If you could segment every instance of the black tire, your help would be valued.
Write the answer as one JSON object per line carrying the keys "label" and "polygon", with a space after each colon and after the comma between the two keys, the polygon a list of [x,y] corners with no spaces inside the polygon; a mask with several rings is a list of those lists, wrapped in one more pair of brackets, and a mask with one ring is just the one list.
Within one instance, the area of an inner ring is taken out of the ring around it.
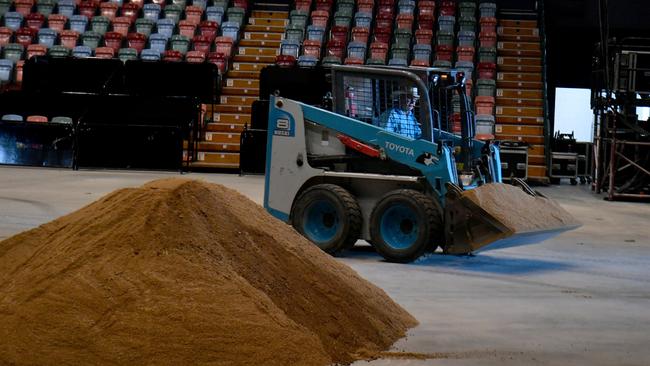
{"label": "black tire", "polygon": [[577,179],[571,178],[570,180],[570,184],[574,186],[577,185],[578,181],[577,183]]}
{"label": "black tire", "polygon": [[370,219],[370,233],[374,247],[385,259],[391,262],[408,263],[418,258],[428,249],[438,247],[431,243],[437,241],[441,244],[444,239],[442,213],[440,206],[434,199],[417,191],[408,189],[402,189],[389,192],[381,198],[373,210]]}
{"label": "black tire", "polygon": [[332,184],[320,184],[311,187],[302,192],[294,202],[291,214],[292,224],[297,231],[314,243],[324,251],[330,254],[335,254],[343,249],[353,246],[360,236],[362,217],[360,208],[354,196],[342,187]]}

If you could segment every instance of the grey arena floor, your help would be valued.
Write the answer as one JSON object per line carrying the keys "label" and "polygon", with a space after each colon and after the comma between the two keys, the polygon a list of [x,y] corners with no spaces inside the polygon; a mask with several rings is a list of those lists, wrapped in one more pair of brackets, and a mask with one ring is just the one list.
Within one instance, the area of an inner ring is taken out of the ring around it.
{"label": "grey arena floor", "polygon": [[[408,265],[386,263],[367,246],[360,244],[340,260],[383,289],[418,319],[421,324],[393,346],[395,351],[429,354],[430,359],[381,359],[356,365],[650,365],[650,204],[604,201],[584,186],[574,187],[567,185],[539,188],[543,193],[560,201],[563,206],[583,222],[583,227],[538,244],[483,252],[471,257],[446,256],[434,254]],[[153,179],[180,176],[176,173],[113,171],[79,171],[31,168],[0,167],[0,240],[75,210],[118,188],[136,186]],[[263,177],[195,173],[182,176],[224,184],[238,190],[258,203],[263,201]]]}

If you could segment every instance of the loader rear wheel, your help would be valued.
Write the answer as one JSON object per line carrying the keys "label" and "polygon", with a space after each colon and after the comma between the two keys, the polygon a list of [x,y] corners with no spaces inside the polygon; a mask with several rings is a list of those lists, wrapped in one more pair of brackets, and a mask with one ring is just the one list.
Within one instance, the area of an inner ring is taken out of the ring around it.
{"label": "loader rear wheel", "polygon": [[343,188],[333,184],[320,184],[309,188],[299,195],[294,203],[292,211],[292,224],[295,229],[327,253],[334,254],[341,250],[352,246],[360,236],[362,220],[361,211],[357,202],[353,195]]}
{"label": "loader rear wheel", "polygon": [[370,217],[370,232],[373,244],[376,249],[387,261],[405,263],[410,262],[421,256],[426,250],[436,246],[433,242],[442,239],[442,213],[439,205],[431,198],[415,190],[404,189],[389,192],[377,204]]}

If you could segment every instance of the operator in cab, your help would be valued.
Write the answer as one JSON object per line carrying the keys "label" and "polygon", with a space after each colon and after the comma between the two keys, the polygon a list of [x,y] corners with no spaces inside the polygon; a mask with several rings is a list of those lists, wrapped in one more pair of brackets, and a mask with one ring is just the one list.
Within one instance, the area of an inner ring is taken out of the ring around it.
{"label": "operator in cab", "polygon": [[379,126],[388,131],[393,132],[412,139],[420,139],[422,135],[420,124],[417,120],[414,113],[414,109],[419,99],[415,93],[413,88],[405,88],[393,91],[391,98],[393,102],[393,108],[387,110],[379,116]]}

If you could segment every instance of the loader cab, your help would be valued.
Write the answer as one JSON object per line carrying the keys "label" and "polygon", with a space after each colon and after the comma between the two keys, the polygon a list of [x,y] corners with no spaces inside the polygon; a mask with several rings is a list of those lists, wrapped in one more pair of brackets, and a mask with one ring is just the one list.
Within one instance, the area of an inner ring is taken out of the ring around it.
{"label": "loader cab", "polygon": [[[377,126],[413,139],[418,138],[433,141],[433,117],[431,100],[426,85],[426,79],[416,75],[413,70],[391,68],[391,73],[385,68],[376,68],[345,66],[334,66],[332,70],[332,87],[333,109],[335,113],[347,116],[369,124]],[[403,71],[396,75],[395,70]]]}
{"label": "loader cab", "polygon": [[[400,109],[401,99],[404,94],[411,92],[416,100],[411,113],[418,122],[422,131],[420,138],[436,143],[440,142],[450,145],[459,145],[461,132],[460,121],[456,118],[458,113],[454,114],[454,103],[458,103],[460,75],[450,69],[414,67],[409,68],[382,66],[370,68],[366,67],[334,66],[332,70],[332,95],[334,112],[380,127],[385,127],[385,115],[392,109]],[[384,76],[383,70],[400,70],[407,74],[416,76],[422,83],[407,77]]]}

